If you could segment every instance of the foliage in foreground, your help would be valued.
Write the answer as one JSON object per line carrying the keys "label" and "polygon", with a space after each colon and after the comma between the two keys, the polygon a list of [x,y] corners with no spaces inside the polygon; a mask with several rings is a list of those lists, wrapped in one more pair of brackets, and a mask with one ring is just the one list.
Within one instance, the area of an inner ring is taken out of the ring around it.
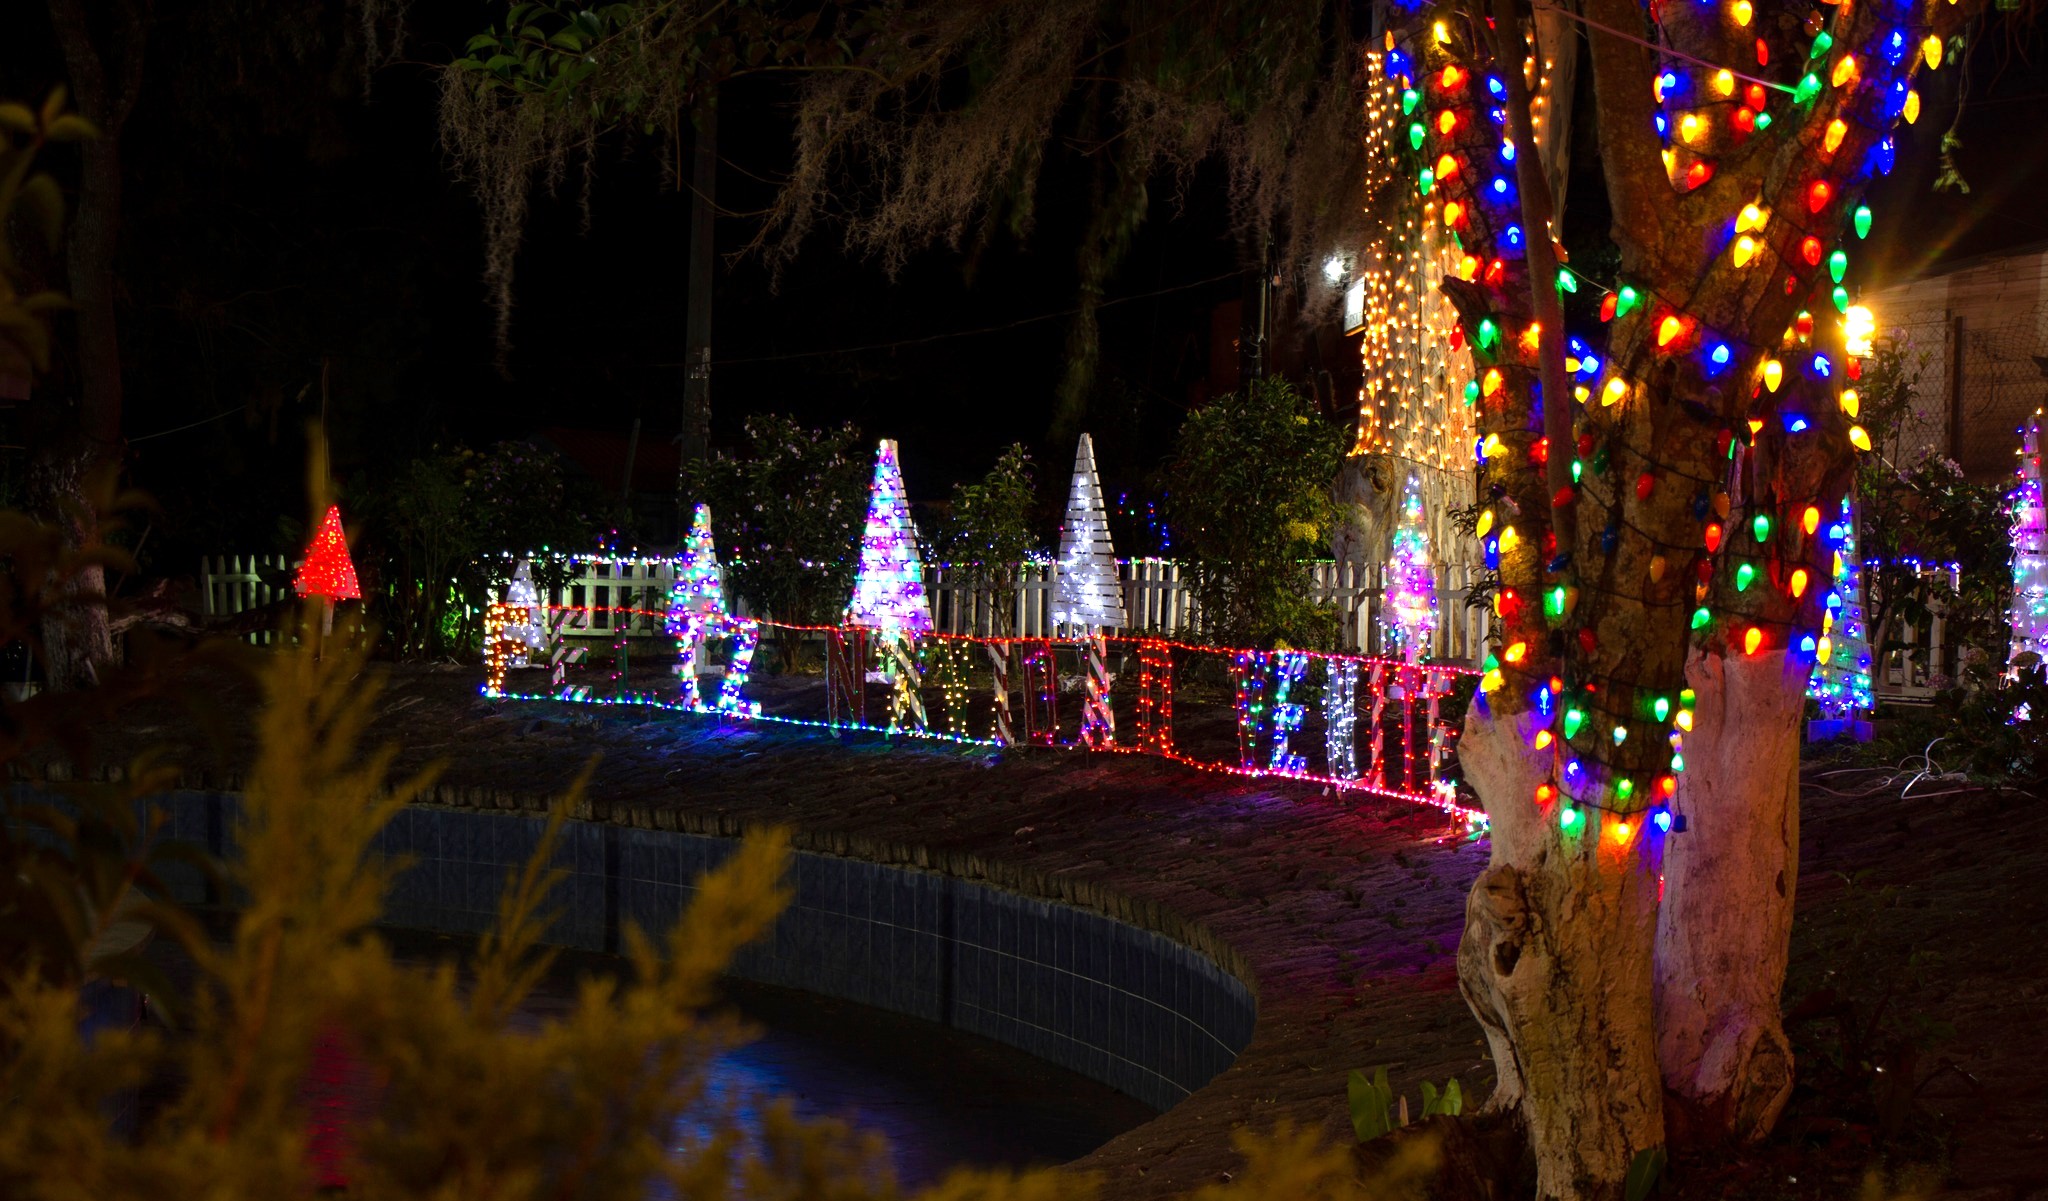
{"label": "foliage in foreground", "polygon": [[1265,646],[1280,643],[1315,648],[1335,645],[1334,613],[1312,602],[1309,560],[1324,556],[1335,513],[1329,490],[1346,443],[1284,379],[1261,379],[1190,414],[1179,432],[1168,469],[1167,509],[1179,553],[1208,638],[1222,645]]}

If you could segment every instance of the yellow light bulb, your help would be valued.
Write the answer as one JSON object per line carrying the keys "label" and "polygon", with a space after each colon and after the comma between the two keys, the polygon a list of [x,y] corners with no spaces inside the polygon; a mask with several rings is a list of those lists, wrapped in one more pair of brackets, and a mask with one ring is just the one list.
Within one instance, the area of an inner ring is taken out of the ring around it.
{"label": "yellow light bulb", "polygon": [[1858,74],[1858,68],[1854,54],[1845,54],[1836,64],[1831,76],[1831,85],[1840,88],[1856,79]]}
{"label": "yellow light bulb", "polygon": [[1782,364],[1777,359],[1770,359],[1765,362],[1763,370],[1765,383],[1770,392],[1775,393],[1781,385],[1783,374]]}
{"label": "yellow light bulb", "polygon": [[1902,114],[1906,122],[1910,125],[1916,123],[1921,110],[1921,102],[1917,90],[1909,90],[1905,102]]}
{"label": "yellow light bulb", "polygon": [[1746,28],[1750,25],[1753,18],[1753,8],[1751,0],[1738,0],[1733,7],[1733,15],[1738,26]]}
{"label": "yellow light bulb", "polygon": [[1682,139],[1689,142],[1695,139],[1698,135],[1701,123],[1697,115],[1692,113],[1687,113],[1680,119],[1680,133]]}
{"label": "yellow light bulb", "polygon": [[1731,70],[1723,69],[1713,77],[1713,87],[1717,94],[1723,97],[1731,96],[1735,89],[1735,78]]}
{"label": "yellow light bulb", "polygon": [[1494,521],[1493,510],[1487,509],[1480,514],[1475,527],[1476,536],[1484,538],[1492,528]]}
{"label": "yellow light bulb", "polygon": [[1809,574],[1805,568],[1795,569],[1789,581],[1789,590],[1794,599],[1802,598],[1808,582]]}
{"label": "yellow light bulb", "polygon": [[1826,664],[1832,659],[1832,642],[1830,636],[1824,635],[1818,641],[1816,651],[1816,658],[1819,663]]}
{"label": "yellow light bulb", "polygon": [[1610,378],[1602,392],[1601,401],[1603,407],[1610,407],[1618,402],[1627,394],[1628,388],[1627,384],[1619,378]]}
{"label": "yellow light bulb", "polygon": [[1859,425],[1852,425],[1848,433],[1849,438],[1852,444],[1856,449],[1867,452],[1872,449],[1872,442],[1867,432]]}
{"label": "yellow light bulb", "polygon": [[1924,61],[1929,69],[1935,69],[1940,66],[1943,54],[1943,45],[1942,40],[1939,36],[1931,34],[1922,41],[1921,48]]}
{"label": "yellow light bulb", "polygon": [[1853,420],[1860,416],[1860,397],[1856,389],[1846,389],[1841,395],[1839,404],[1843,412]]}
{"label": "yellow light bulb", "polygon": [[1835,119],[1828,124],[1824,135],[1823,144],[1824,152],[1831,155],[1837,151],[1845,137],[1847,129],[1846,123],[1840,119]]}
{"label": "yellow light bulb", "polygon": [[1520,542],[1520,536],[1512,525],[1503,528],[1499,538],[1499,547],[1500,553],[1505,554]]}
{"label": "yellow light bulb", "polygon": [[1768,214],[1757,205],[1753,203],[1744,206],[1739,212],[1736,224],[1737,232],[1749,232],[1762,230],[1768,221]]}
{"label": "yellow light bulb", "polygon": [[1733,246],[1732,255],[1733,262],[1736,267],[1745,267],[1753,258],[1756,252],[1757,244],[1753,238],[1747,235],[1743,235],[1737,239]]}

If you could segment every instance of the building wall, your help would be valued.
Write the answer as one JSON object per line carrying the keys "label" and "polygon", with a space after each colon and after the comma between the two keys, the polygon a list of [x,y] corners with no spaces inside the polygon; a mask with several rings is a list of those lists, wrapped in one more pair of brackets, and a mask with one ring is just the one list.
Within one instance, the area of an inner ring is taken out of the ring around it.
{"label": "building wall", "polygon": [[2011,476],[2019,426],[2048,399],[2048,374],[2037,357],[2048,358],[2048,245],[2003,255],[1967,261],[1912,281],[1866,292],[1861,301],[1874,311],[1880,338],[1891,337],[1907,354],[1908,370],[1918,369],[1917,403],[1898,444],[1887,453],[1904,468],[1931,454],[1954,459],[1971,480],[1997,482]]}

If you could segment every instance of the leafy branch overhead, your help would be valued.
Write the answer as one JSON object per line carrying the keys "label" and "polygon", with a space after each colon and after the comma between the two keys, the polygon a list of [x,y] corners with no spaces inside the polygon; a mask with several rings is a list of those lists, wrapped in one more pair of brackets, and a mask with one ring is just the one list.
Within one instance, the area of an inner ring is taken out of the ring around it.
{"label": "leafy branch overhead", "polygon": [[1230,0],[1212,5],[1102,5],[1089,0],[898,0],[801,6],[685,0],[632,0],[591,9],[527,0],[472,40],[443,78],[442,141],[485,210],[485,280],[498,307],[500,345],[508,335],[513,269],[533,186],[559,187],[573,157],[589,173],[601,140],[621,131],[660,138],[670,185],[680,186],[679,151],[693,117],[721,83],[746,75],[786,74],[795,83],[794,157],[748,247],[781,264],[820,226],[837,226],[848,248],[896,269],[917,249],[1030,234],[1049,151],[1082,161],[1094,175],[1088,231],[1078,251],[1084,326],[1150,203],[1149,184],[1162,178],[1186,187],[1196,167],[1212,160],[1225,166],[1231,222],[1248,246],[1280,241],[1279,265],[1299,268],[1359,240],[1366,222],[1358,44],[1350,36],[1349,8],[1318,0]]}
{"label": "leafy branch overhead", "polygon": [[[69,304],[58,290],[37,287],[39,258],[31,250],[48,257],[61,251],[66,211],[61,189],[49,174],[35,169],[37,157],[46,144],[82,141],[98,136],[93,124],[67,110],[64,89],[54,89],[38,110],[17,102],[0,102],[0,375],[46,371],[50,353],[49,314]],[[18,246],[9,232],[18,228],[36,235],[36,247]]]}

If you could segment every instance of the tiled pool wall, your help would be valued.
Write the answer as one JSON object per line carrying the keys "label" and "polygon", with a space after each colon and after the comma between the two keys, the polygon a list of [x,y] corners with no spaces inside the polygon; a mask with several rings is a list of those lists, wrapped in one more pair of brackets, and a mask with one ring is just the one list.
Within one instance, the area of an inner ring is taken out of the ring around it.
{"label": "tiled pool wall", "polygon": [[[793,902],[770,935],[742,950],[731,969],[733,975],[877,1006],[993,1038],[1090,1077],[1164,1110],[1221,1073],[1251,1039],[1257,1002],[1244,981],[1182,942],[1096,912],[932,871],[799,850],[792,853]],[[580,949],[616,952],[625,923],[656,931],[673,923],[695,893],[694,882],[736,848],[729,837],[571,820],[557,848],[555,864],[569,874],[557,888],[551,942]],[[508,869],[531,856],[545,822],[536,815],[413,805],[401,811],[378,838],[377,850],[414,861],[396,880],[385,915],[392,925],[457,934],[481,933],[493,920]],[[231,837],[239,801],[232,793],[179,792],[169,798],[173,834],[222,853]],[[178,881],[179,892],[198,900],[195,874]]]}

